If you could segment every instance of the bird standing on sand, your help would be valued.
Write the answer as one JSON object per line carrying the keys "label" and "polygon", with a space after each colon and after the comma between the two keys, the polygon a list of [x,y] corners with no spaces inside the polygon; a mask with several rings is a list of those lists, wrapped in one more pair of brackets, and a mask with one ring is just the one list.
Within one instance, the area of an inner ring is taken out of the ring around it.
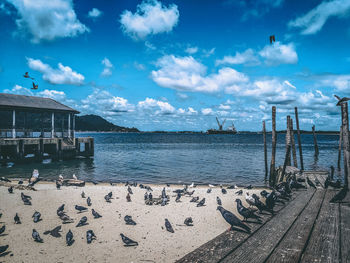
{"label": "bird standing on sand", "polygon": [[133,194],[132,190],[130,186],[129,185],[127,189],[129,194]]}
{"label": "bird standing on sand", "polygon": [[82,198],[86,198],[85,193],[86,192],[82,191],[81,196]]}
{"label": "bird standing on sand", "polygon": [[8,191],[11,195],[13,192],[13,186],[11,186],[8,188]]}
{"label": "bird standing on sand", "polygon": [[240,190],[235,193],[238,195],[242,195],[243,194],[243,190]]}
{"label": "bird standing on sand", "polygon": [[110,201],[111,197],[108,195],[109,194],[105,195],[104,200],[105,198],[106,202],[111,203],[111,199]]}
{"label": "bird standing on sand", "polygon": [[124,244],[125,247],[134,246],[138,246],[138,242],[135,241],[127,237],[121,233],[120,235]]}
{"label": "bird standing on sand", "polygon": [[161,196],[163,199],[167,197],[166,196],[165,186],[162,191],[162,195]]}
{"label": "bird standing on sand", "polygon": [[176,202],[180,202],[181,194],[182,193],[178,193],[176,198],[175,201]]}
{"label": "bird standing on sand", "polygon": [[197,208],[198,207],[204,206],[205,202],[205,198],[204,198],[197,204]]}
{"label": "bird standing on sand", "polygon": [[350,98],[346,97],[340,98],[339,96],[335,95],[334,95],[336,99],[337,97],[338,103],[335,105],[338,106],[339,106],[343,103],[350,100]]}
{"label": "bird standing on sand", "polygon": [[35,242],[42,243],[43,243],[43,240],[40,236],[38,232],[34,229],[32,231],[32,236]]}
{"label": "bird standing on sand", "polygon": [[0,236],[3,232],[4,234],[4,232],[6,228],[6,227],[4,224],[0,229]]}
{"label": "bird standing on sand", "polygon": [[42,220],[41,217],[41,213],[37,211],[35,211],[32,217],[34,222],[35,223],[36,223]]}
{"label": "bird standing on sand", "polygon": [[88,210],[88,208],[82,206],[76,205],[75,204],[75,209],[79,211],[79,213],[84,212]]}
{"label": "bird standing on sand", "polygon": [[172,226],[168,219],[165,219],[165,226],[167,231],[173,233],[174,233],[173,227]]}
{"label": "bird standing on sand", "polygon": [[207,193],[211,193],[212,189],[210,188],[208,188],[207,191]]}
{"label": "bird standing on sand", "polygon": [[187,217],[184,222],[185,225],[188,226],[193,226],[193,222],[192,217]]}
{"label": "bird standing on sand", "polygon": [[21,224],[20,218],[19,217],[17,213],[16,214],[14,218],[15,224]]}
{"label": "bird standing on sand", "polygon": [[225,221],[231,225],[231,230],[232,228],[237,226],[245,230],[249,233],[251,232],[251,230],[248,226],[241,222],[241,220],[232,213],[229,211],[225,209],[221,206],[219,206],[218,205],[217,210],[219,210],[221,214],[225,220]]}
{"label": "bird standing on sand", "polygon": [[103,217],[100,215],[100,214],[93,209],[92,210],[92,215],[93,215],[95,219]]}
{"label": "bird standing on sand", "polygon": [[87,205],[90,206],[92,205],[90,197],[88,197],[87,200]]}
{"label": "bird standing on sand", "polygon": [[87,217],[85,216],[83,216],[80,220],[78,224],[75,226],[78,227],[83,226],[88,224],[87,221]]}
{"label": "bird standing on sand", "polygon": [[227,194],[227,190],[225,188],[221,188],[221,190],[223,194]]}
{"label": "bird standing on sand", "polygon": [[222,203],[221,199],[217,196],[216,201],[217,199],[217,203],[220,207],[222,204]]}
{"label": "bird standing on sand", "polygon": [[240,199],[236,199],[235,201],[237,204],[237,210],[240,215],[243,216],[245,222],[246,221],[250,218],[258,220],[260,223],[261,221],[261,217],[255,214],[256,209],[254,210],[244,207],[241,200]]}
{"label": "bird standing on sand", "polygon": [[64,208],[65,204],[63,204],[57,209],[57,213],[58,217],[60,213],[61,214],[64,210]]}
{"label": "bird standing on sand", "polygon": [[136,223],[132,218],[132,216],[126,215],[124,218],[124,220],[127,226],[128,225],[136,225]]}
{"label": "bird standing on sand", "polygon": [[199,199],[199,197],[194,197],[189,201],[192,202],[197,202]]}
{"label": "bird standing on sand", "polygon": [[88,230],[86,234],[87,243],[90,244],[94,238],[95,240],[96,238],[96,236],[92,230]]}
{"label": "bird standing on sand", "polygon": [[71,230],[69,230],[66,235],[66,242],[67,246],[71,246],[74,242],[73,234]]}
{"label": "bird standing on sand", "polygon": [[129,193],[128,193],[126,197],[127,202],[131,202],[131,197]]}

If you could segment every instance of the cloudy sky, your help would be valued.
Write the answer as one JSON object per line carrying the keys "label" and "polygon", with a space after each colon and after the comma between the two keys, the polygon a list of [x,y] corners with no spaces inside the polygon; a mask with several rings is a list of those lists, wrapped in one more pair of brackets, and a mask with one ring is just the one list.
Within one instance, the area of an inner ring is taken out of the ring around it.
{"label": "cloudy sky", "polygon": [[[261,130],[261,121],[266,120],[270,129],[270,116],[272,104],[277,106],[278,129],[284,128],[286,115],[293,115],[294,107],[299,106],[302,129],[310,129],[313,123],[319,129],[338,129],[340,122],[339,112],[333,94],[341,96],[350,95],[350,0],[307,1],[267,0],[250,1],[246,0],[170,0],[159,1],[109,0],[92,1],[84,0],[0,0],[0,92],[50,97],[76,108],[84,114],[98,114],[116,124],[147,130],[205,130],[216,126],[215,115],[229,124],[234,123],[238,130]],[[26,71],[39,86],[39,90],[32,90],[32,80],[22,77]],[[270,44],[269,35],[275,35],[276,43]]]}

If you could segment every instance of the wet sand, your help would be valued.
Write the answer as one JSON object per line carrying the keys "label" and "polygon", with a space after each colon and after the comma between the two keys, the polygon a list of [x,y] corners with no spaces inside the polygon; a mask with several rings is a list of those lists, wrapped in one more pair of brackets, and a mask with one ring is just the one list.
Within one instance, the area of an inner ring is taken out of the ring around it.
{"label": "wet sand", "polygon": [[[9,245],[10,254],[0,258],[0,262],[145,262],[173,262],[220,234],[228,229],[228,225],[217,210],[216,196],[220,196],[224,208],[238,215],[234,200],[239,197],[247,207],[244,196],[245,192],[260,192],[262,188],[250,190],[243,189],[243,196],[238,196],[234,193],[240,189],[227,189],[227,194],[222,193],[220,187],[214,187],[211,193],[207,193],[208,186],[199,186],[188,190],[195,190],[193,196],[206,197],[205,207],[196,207],[196,203],[189,202],[192,197],[183,196],[180,203],[175,202],[175,194],[172,190],[183,188],[183,185],[172,185],[166,189],[171,201],[166,206],[154,205],[145,205],[144,198],[145,190],[138,187],[132,187],[131,203],[126,201],[127,188],[120,184],[113,186],[109,184],[88,184],[84,187],[63,187],[57,191],[54,183],[46,182],[40,182],[35,187],[37,191],[15,189],[13,194],[8,193],[8,187],[0,186],[0,211],[3,215],[0,219],[0,228],[4,223],[6,227],[5,235],[0,236],[0,245]],[[61,204],[65,204],[65,212],[74,219],[74,223],[64,225],[55,212]],[[137,247],[124,247],[120,236],[120,232],[139,243]],[[62,237],[58,238],[43,234],[46,230],[50,230],[62,224]],[[68,247],[65,241],[65,236],[69,229],[73,232],[75,241],[73,245]],[[86,231],[92,229],[98,238],[90,244],[86,243]],[[32,206],[25,206],[20,196],[20,192],[32,196]],[[33,227],[38,231],[45,243],[38,243],[34,241],[31,235]],[[151,185],[153,197],[160,196],[163,185]],[[164,225],[165,217],[170,221],[176,233],[167,232]],[[124,221],[124,215],[130,215],[137,224],[136,226],[126,225]],[[43,220],[34,224],[32,216],[35,211],[40,211]],[[87,216],[89,224],[81,227],[75,227],[82,216]],[[74,208],[75,204],[88,207],[88,212],[78,213]],[[112,190],[114,198],[110,204],[105,201],[104,196]],[[192,217],[195,226],[184,226],[185,217]],[[87,206],[86,200],[81,197],[82,190],[92,201],[92,206]],[[92,207],[103,217],[95,220],[91,213]],[[22,224],[18,225],[14,224],[15,213],[19,214]]]}

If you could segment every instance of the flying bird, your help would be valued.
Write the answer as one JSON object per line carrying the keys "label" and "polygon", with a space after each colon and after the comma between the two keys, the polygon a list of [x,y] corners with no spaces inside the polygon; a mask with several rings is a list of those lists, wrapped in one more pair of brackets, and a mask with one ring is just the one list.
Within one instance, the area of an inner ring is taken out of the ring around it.
{"label": "flying bird", "polygon": [[274,41],[275,43],[275,35],[271,35],[269,38],[270,39],[270,43],[271,45]]}
{"label": "flying bird", "polygon": [[32,81],[32,86],[34,86],[30,89],[37,90],[38,88],[38,84],[36,84],[33,82]]}
{"label": "flying bird", "polygon": [[336,106],[339,106],[343,103],[350,100],[350,98],[346,97],[340,98],[339,96],[335,95],[334,94],[335,98],[339,99],[338,100],[338,104],[337,102]]}
{"label": "flying bird", "polygon": [[225,221],[231,225],[231,230],[232,228],[237,226],[243,229],[247,232],[250,233],[251,231],[250,227],[249,227],[243,223],[242,222],[241,220],[232,213],[229,211],[225,209],[221,206],[219,206],[218,205],[217,210],[219,210],[221,214],[225,220]]}
{"label": "flying bird", "polygon": [[22,76],[25,78],[28,78],[34,80],[34,78],[30,77],[28,72],[24,72],[26,73]]}

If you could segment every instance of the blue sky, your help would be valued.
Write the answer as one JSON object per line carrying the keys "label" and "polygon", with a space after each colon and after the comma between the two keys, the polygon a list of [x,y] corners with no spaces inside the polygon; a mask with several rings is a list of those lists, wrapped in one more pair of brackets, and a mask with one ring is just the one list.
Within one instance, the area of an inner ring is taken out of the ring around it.
{"label": "blue sky", "polygon": [[[277,106],[278,129],[284,129],[287,114],[293,115],[295,105],[299,107],[301,128],[309,130],[314,123],[318,129],[338,129],[340,122],[339,108],[333,95],[345,96],[350,95],[350,0],[309,1],[263,0],[252,1],[238,0],[215,1],[211,0],[154,1],[120,1],[20,0],[0,0],[0,49],[0,92],[50,97],[76,108],[84,114],[97,114],[116,124],[147,130],[205,130],[216,126],[215,115],[230,125],[233,121],[238,130],[261,130],[261,121],[266,120],[269,129],[272,104]],[[23,77],[24,72],[29,72],[39,86],[39,90],[31,90],[32,81]],[[277,42],[270,44],[269,35],[275,35]]]}

